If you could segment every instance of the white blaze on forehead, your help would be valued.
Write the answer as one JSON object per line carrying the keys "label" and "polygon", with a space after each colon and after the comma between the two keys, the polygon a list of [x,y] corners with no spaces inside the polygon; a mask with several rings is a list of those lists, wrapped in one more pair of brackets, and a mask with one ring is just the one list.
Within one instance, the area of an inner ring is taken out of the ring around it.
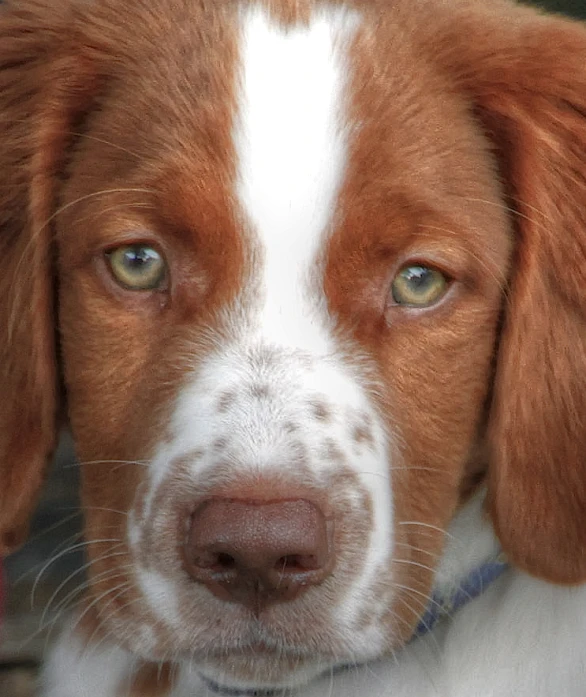
{"label": "white blaze on forehead", "polygon": [[235,133],[236,154],[239,170],[237,194],[252,230],[253,244],[260,252],[261,263],[259,328],[261,337],[269,342],[325,354],[330,348],[324,321],[319,322],[321,283],[317,277],[319,257],[325,243],[345,165],[346,147],[343,130],[345,69],[344,56],[356,18],[347,12],[332,9],[316,12],[308,24],[285,26],[274,23],[266,13],[257,6],[243,15],[240,61],[240,91]]}
{"label": "white blaze on forehead", "polygon": [[[254,258],[250,286],[242,291],[244,302],[225,308],[222,319],[231,330],[228,342],[223,334],[214,351],[197,363],[179,395],[170,425],[171,440],[162,444],[150,463],[151,485],[146,499],[143,520],[152,525],[154,493],[178,460],[194,452],[187,481],[193,481],[195,498],[198,484],[211,473],[231,468],[234,474],[275,470],[286,472],[293,482],[321,484],[340,466],[337,454],[357,475],[372,499],[375,518],[372,533],[363,542],[368,551],[355,573],[355,581],[334,618],[341,627],[350,627],[371,595],[365,591],[372,587],[391,550],[393,512],[388,467],[388,436],[372,399],[369,361],[347,360],[332,331],[323,290],[323,257],[345,172],[347,156],[346,115],[347,50],[358,24],[356,14],[332,8],[317,9],[308,23],[284,26],[274,21],[263,7],[255,6],[241,13],[237,83],[237,107],[233,137],[238,171],[236,190],[239,208],[246,221],[242,234],[248,236]],[[142,578],[143,592],[148,599],[158,599],[162,585]],[[371,443],[357,442],[354,430],[364,422],[371,433]],[[314,403],[320,403],[330,415],[326,421],[316,418]],[[377,640],[369,629],[367,645],[374,646]],[[357,493],[352,503],[357,510],[362,501]],[[140,534],[134,534],[135,546],[140,542]]]}

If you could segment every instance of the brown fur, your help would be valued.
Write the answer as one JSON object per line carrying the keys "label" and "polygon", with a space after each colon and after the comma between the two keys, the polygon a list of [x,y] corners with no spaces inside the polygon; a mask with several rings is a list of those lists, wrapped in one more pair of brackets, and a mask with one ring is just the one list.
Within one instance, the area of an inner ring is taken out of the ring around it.
{"label": "brown fur", "polygon": [[516,253],[501,338],[488,433],[490,452],[488,507],[504,549],[515,563],[529,572],[554,581],[576,583],[586,580],[586,327],[586,53],[586,31],[579,25],[538,15],[527,9],[517,9],[503,22],[499,8],[509,13],[507,4],[499,4],[477,16],[464,12],[458,31],[449,31],[450,52],[444,50],[441,59],[457,78],[457,86],[469,93],[478,115],[492,139],[508,201],[514,210]]}
{"label": "brown fur", "polygon": [[[357,346],[377,362],[385,389],[376,397],[398,437],[396,470],[393,474],[398,523],[419,520],[444,529],[463,498],[483,476],[488,486],[488,511],[510,561],[529,572],[558,583],[586,582],[586,29],[503,1],[355,0],[365,19],[352,44],[350,117],[362,125],[350,142],[349,169],[332,238],[324,253],[327,299],[350,351]],[[164,434],[166,414],[187,366],[211,348],[204,330],[253,273],[255,263],[230,200],[234,173],[230,142],[234,37],[223,18],[235,5],[227,1],[210,13],[205,2],[154,0],[156,11],[143,2],[105,0],[95,4],[17,0],[0,9],[0,247],[0,554],[20,545],[60,426],[62,392],[82,460],[135,460]],[[144,226],[176,269],[172,293],[134,296],[118,289],[96,260],[100,249],[145,236]],[[83,468],[88,538],[115,536],[141,482],[141,467],[100,464]],[[452,290],[438,306],[423,312],[401,311],[386,301],[393,272],[423,255],[453,279]],[[431,584],[430,555],[441,553],[442,535],[397,525],[397,540],[411,551],[413,565],[395,569],[398,578],[425,595]],[[285,23],[308,17],[309,2],[270,2],[271,11]],[[417,618],[403,597],[403,607],[390,609],[403,625],[397,632],[407,638]],[[184,65],[195,92],[184,95]],[[95,560],[108,549],[95,544],[89,553]],[[191,28],[169,43],[178,25]],[[93,592],[108,591],[106,577]]]}

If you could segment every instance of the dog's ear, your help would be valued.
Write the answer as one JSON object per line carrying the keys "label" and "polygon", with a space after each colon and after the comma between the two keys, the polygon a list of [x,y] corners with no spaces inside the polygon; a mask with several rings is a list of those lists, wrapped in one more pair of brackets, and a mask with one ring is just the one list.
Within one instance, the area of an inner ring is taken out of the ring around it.
{"label": "dog's ear", "polygon": [[0,555],[9,553],[23,541],[27,531],[29,516],[36,502],[46,465],[53,451],[57,436],[59,412],[55,338],[56,334],[53,277],[52,221],[56,211],[57,183],[74,122],[79,115],[89,84],[74,56],[64,50],[69,39],[66,3],[37,3],[24,1],[0,6],[0,170],[2,177],[0,190]]}
{"label": "dog's ear", "polygon": [[491,454],[487,506],[504,549],[513,563],[533,574],[555,582],[574,583],[586,581],[586,26],[496,1],[484,4],[462,3],[460,17],[444,30],[446,41],[438,50],[462,89],[469,95],[470,103],[495,152],[517,239],[498,350],[488,435]]}

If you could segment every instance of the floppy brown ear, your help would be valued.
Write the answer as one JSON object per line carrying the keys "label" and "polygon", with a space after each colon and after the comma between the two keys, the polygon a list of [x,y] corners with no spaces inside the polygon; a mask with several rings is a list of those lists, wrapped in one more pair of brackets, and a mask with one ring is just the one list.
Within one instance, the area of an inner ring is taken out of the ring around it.
{"label": "floppy brown ear", "polygon": [[22,542],[26,534],[29,516],[36,502],[46,464],[54,449],[58,427],[58,378],[56,364],[54,296],[52,273],[52,216],[55,210],[57,176],[80,99],[79,66],[61,53],[66,36],[66,4],[47,3],[48,8],[24,1],[0,6],[0,239],[0,555],[8,553]]}
{"label": "floppy brown ear", "polygon": [[512,562],[531,573],[556,582],[575,583],[586,581],[586,26],[493,0],[490,4],[462,2],[458,20],[445,29],[448,42],[439,49],[460,86],[469,94],[471,106],[494,147],[506,195],[505,203],[513,209],[516,248],[499,347],[488,435],[491,452],[487,504],[502,545]]}

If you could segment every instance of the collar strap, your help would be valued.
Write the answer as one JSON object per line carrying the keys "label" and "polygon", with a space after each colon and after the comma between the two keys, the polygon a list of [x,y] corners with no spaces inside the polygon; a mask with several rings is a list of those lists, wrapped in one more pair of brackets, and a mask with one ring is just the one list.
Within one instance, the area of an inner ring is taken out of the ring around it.
{"label": "collar strap", "polygon": [[248,689],[244,688],[232,688],[223,686],[207,678],[200,674],[200,677],[207,687],[209,692],[226,697],[275,697],[284,693],[279,689],[274,689],[252,688]]}
{"label": "collar strap", "polygon": [[471,601],[478,597],[510,567],[503,555],[499,554],[496,558],[491,559],[473,570],[459,582],[457,586],[446,593],[433,592],[426,610],[419,622],[411,640],[425,635],[433,630],[439,621],[445,617],[449,617]]}

